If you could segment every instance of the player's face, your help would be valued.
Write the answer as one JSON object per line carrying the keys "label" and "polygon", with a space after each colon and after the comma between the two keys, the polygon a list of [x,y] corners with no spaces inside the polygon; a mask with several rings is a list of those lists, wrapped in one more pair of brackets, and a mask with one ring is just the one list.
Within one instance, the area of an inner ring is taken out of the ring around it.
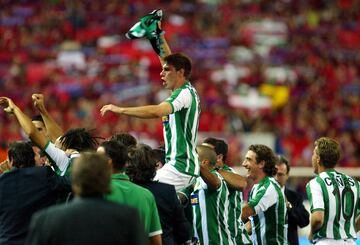
{"label": "player's face", "polygon": [[243,160],[242,166],[244,166],[247,171],[247,177],[255,180],[259,174],[258,174],[261,170],[259,165],[257,164],[256,159],[256,153],[250,150],[246,153],[245,158],[244,162]]}
{"label": "player's face", "polygon": [[40,154],[41,150],[38,147],[34,146],[32,147],[35,154],[35,165],[38,166],[44,166],[46,162],[46,157],[42,157]]}
{"label": "player's face", "polygon": [[176,71],[175,67],[166,63],[163,66],[162,72],[160,74],[161,80],[163,81],[163,85],[164,85],[166,89],[173,90],[177,88],[177,84],[180,74],[181,76],[180,71]]}
{"label": "player's face", "polygon": [[319,171],[318,168],[319,157],[317,153],[317,146],[316,146],[313,151],[312,158],[312,163],[313,169],[315,174],[318,174]]}
{"label": "player's face", "polygon": [[281,165],[276,165],[277,171],[276,176],[275,174],[275,178],[279,183],[282,187],[285,186],[286,183],[288,178],[289,177],[287,173],[287,169],[286,164],[279,164]]}

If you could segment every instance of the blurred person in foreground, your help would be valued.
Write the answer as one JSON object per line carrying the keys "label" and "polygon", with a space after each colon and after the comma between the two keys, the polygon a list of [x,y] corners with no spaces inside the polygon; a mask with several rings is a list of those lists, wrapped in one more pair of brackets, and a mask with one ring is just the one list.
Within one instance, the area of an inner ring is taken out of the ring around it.
{"label": "blurred person in foreground", "polygon": [[48,166],[42,167],[35,166],[35,154],[30,143],[18,141],[10,144],[8,151],[8,158],[11,168],[9,171],[0,175],[0,244],[9,245],[24,244],[32,215],[37,211],[49,206],[55,204],[60,195],[67,193],[71,191],[70,178],[57,176],[54,171]]}
{"label": "blurred person in foreground", "polygon": [[116,106],[112,104],[104,105],[101,109],[101,114],[104,115],[109,111],[122,115],[148,119],[149,118],[162,118],[164,130],[164,136],[166,159],[166,163],[162,168],[158,170],[154,179],[160,182],[174,185],[177,191],[192,184],[193,180],[200,174],[200,168],[196,148],[200,110],[200,100],[196,90],[191,84],[189,80],[192,67],[191,60],[185,55],[181,53],[176,53],[172,54],[160,25],[162,14],[162,10],[155,10],[144,17],[130,29],[126,36],[131,39],[145,37],[149,40],[158,56],[162,66],[162,70],[160,74],[161,79],[165,88],[172,91],[171,95],[164,101],[157,105],[152,105],[133,107],[126,107]]}
{"label": "blurred person in foreground", "polygon": [[228,219],[229,227],[232,236],[235,240],[237,245],[244,244],[250,244],[252,243],[246,231],[243,223],[241,220],[241,206],[243,202],[243,196],[242,192],[247,185],[247,181],[246,178],[238,174],[230,167],[226,163],[227,156],[228,152],[228,144],[223,140],[210,137],[204,140],[202,144],[203,145],[213,148],[216,153],[217,160],[215,169],[217,170],[224,179],[227,186],[229,190],[229,195],[230,207],[228,213]]}
{"label": "blurred person in foreground", "polygon": [[155,200],[153,195],[149,190],[131,182],[128,175],[125,172],[125,165],[128,159],[128,149],[125,145],[113,140],[109,140],[101,143],[96,152],[106,155],[109,159],[109,164],[112,168],[111,183],[111,191],[106,195],[106,199],[118,203],[128,205],[135,208],[139,211],[140,218],[145,228],[145,231],[149,238],[151,245],[161,245],[162,243],[161,234],[163,233]]}
{"label": "blurred person in foreground", "polygon": [[248,203],[243,206],[242,210],[241,219],[246,225],[248,232],[251,233],[251,237],[254,244],[259,244],[284,245],[288,244],[287,237],[287,218],[286,201],[284,193],[279,184],[273,177],[276,172],[275,164],[276,164],[276,157],[272,150],[267,146],[260,144],[253,145],[250,145],[249,147],[242,165],[248,170],[247,177],[254,181],[254,185],[251,190]]}
{"label": "blurred person in foreground", "polygon": [[190,244],[191,232],[191,227],[184,214],[184,210],[178,199],[174,186],[168,184],[152,181],[156,173],[156,161],[154,152],[148,145],[140,144],[136,147],[131,148],[128,155],[129,157],[126,172],[129,176],[131,181],[149,190],[153,193],[158,208],[162,229],[163,230],[162,239],[163,245]]}
{"label": "blurred person in foreground", "polygon": [[360,218],[359,214],[360,210],[360,192],[359,183],[356,179],[339,172],[334,169],[340,158],[340,146],[338,142],[333,139],[326,137],[322,137],[315,141],[312,159],[312,164],[314,172],[317,176],[308,183],[306,187],[308,198],[310,202],[311,214],[310,221],[311,229],[308,237],[310,242],[321,245],[344,244],[356,244],[357,237],[356,233],[360,228]]}
{"label": "blurred person in foreground", "polygon": [[288,241],[290,245],[299,245],[298,232],[298,227],[303,228],[309,224],[309,213],[305,208],[303,204],[303,199],[300,193],[294,191],[286,187],[286,183],[289,177],[290,167],[287,159],[283,156],[279,154],[276,166],[277,171],[274,177],[278,182],[284,191],[286,199],[286,204],[288,216]]}
{"label": "blurred person in foreground", "polygon": [[110,184],[111,170],[106,157],[96,153],[84,153],[74,161],[73,170],[71,174],[72,180],[72,188],[75,195],[75,199],[67,205],[61,205],[52,207],[35,214],[32,220],[29,233],[26,244],[31,245],[44,245],[55,244],[59,245],[72,244],[91,244],[95,245],[110,244],[116,245],[125,244],[144,245],[149,244],[146,238],[143,227],[136,209],[124,205],[120,205],[112,202],[107,201],[102,197],[110,191]]}

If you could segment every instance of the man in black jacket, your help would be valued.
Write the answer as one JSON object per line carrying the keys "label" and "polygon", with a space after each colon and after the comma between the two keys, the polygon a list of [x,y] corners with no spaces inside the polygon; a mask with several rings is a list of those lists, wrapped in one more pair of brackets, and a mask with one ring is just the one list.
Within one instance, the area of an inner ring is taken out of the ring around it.
{"label": "man in black jacket", "polygon": [[71,175],[72,179],[72,188],[76,198],[70,203],[66,205],[55,206],[35,214],[31,222],[29,234],[26,244],[33,245],[49,245],[53,244],[62,245],[72,244],[113,245],[148,245],[149,243],[144,231],[143,225],[140,220],[138,212],[133,208],[107,201],[102,196],[110,191],[110,186],[111,170],[108,158],[97,153],[84,153],[74,161]]}
{"label": "man in black jacket", "polygon": [[35,212],[51,205],[55,204],[59,196],[70,191],[71,187],[68,177],[59,177],[50,167],[35,167],[35,155],[30,143],[22,142],[15,142],[9,145],[8,154],[8,159],[12,170],[0,175],[0,244],[12,245],[15,244],[24,244],[31,218]]}
{"label": "man in black jacket", "polygon": [[290,245],[299,245],[298,232],[298,227],[303,228],[309,224],[309,213],[305,208],[303,204],[303,200],[302,195],[290,189],[285,186],[289,176],[290,167],[288,161],[285,157],[280,155],[278,157],[278,161],[276,165],[277,171],[275,178],[279,183],[282,188],[285,188],[285,193],[288,215],[288,241]]}

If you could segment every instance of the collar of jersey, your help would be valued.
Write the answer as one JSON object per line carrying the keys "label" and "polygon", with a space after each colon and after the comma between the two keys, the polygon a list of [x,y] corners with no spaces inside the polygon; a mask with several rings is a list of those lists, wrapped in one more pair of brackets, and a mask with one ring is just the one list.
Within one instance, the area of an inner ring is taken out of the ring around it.
{"label": "collar of jersey", "polygon": [[122,180],[129,180],[129,176],[124,173],[114,173],[116,174],[112,174],[111,178],[113,179]]}

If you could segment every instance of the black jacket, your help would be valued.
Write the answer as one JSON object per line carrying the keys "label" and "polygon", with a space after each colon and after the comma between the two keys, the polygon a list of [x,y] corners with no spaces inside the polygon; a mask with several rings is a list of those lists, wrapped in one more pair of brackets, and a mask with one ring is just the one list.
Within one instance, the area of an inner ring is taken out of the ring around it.
{"label": "black jacket", "polygon": [[25,168],[15,168],[7,172],[0,175],[0,244],[8,245],[23,244],[25,240],[32,215],[37,211],[49,206],[55,204],[60,195],[71,191],[71,185],[69,179],[66,177],[57,176],[53,170],[49,167],[29,167]]}
{"label": "black jacket", "polygon": [[102,198],[75,198],[68,204],[55,206],[39,212],[35,214],[31,222],[29,233],[26,242],[29,245],[68,245],[72,244],[85,245],[145,245],[149,244],[149,239],[145,236],[144,226],[140,220],[137,210],[128,206],[122,205],[107,201]]}
{"label": "black jacket", "polygon": [[303,199],[301,195],[301,194],[287,188],[285,188],[285,194],[287,201],[291,203],[292,208],[288,209],[288,241],[290,245],[297,245],[299,244],[298,237],[298,227],[302,228],[308,225],[309,223],[309,214],[307,210],[305,208],[303,204]]}
{"label": "black jacket", "polygon": [[156,182],[148,182],[150,183],[139,184],[153,193],[157,206],[160,218],[163,233],[162,236],[163,245],[169,245],[182,244],[191,238],[191,227],[185,216],[183,208],[178,199],[174,186],[168,184]]}

